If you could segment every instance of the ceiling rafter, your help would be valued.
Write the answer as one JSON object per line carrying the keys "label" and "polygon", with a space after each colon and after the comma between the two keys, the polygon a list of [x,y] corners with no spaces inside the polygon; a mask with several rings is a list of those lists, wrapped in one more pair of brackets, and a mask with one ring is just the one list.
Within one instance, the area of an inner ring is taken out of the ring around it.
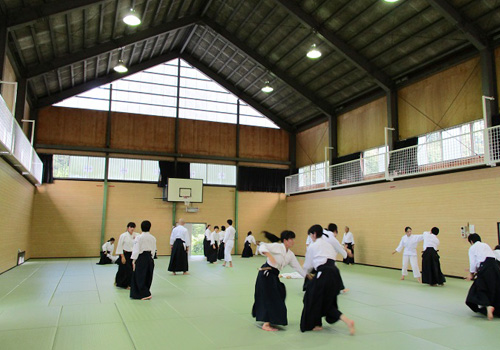
{"label": "ceiling rafter", "polygon": [[186,27],[195,23],[200,19],[196,16],[193,16],[173,21],[169,23],[150,28],[146,30],[134,33],[128,36],[106,42],[93,47],[68,55],[54,59],[50,62],[26,69],[26,75],[28,78],[32,78],[59,68],[101,55],[114,50],[160,35]]}
{"label": "ceiling rafter", "polygon": [[488,38],[481,30],[481,29],[472,23],[464,16],[454,7],[445,0],[427,0],[430,5],[436,10],[448,21],[454,25],[464,34],[468,41],[474,45],[479,51],[486,49],[490,46]]}
{"label": "ceiling rafter", "polygon": [[263,106],[257,101],[253,99],[247,94],[243,92],[232,84],[220,76],[210,69],[196,58],[188,54],[185,53],[179,56],[187,62],[187,63],[201,71],[204,74],[219,84],[234,95],[249,105],[268,118],[281,128],[289,132],[294,132],[294,127],[288,123],[285,122],[279,117],[269,110]]}
{"label": "ceiling rafter", "polygon": [[320,36],[336,50],[360,69],[364,71],[375,80],[380,87],[386,91],[390,91],[394,85],[391,78],[386,74],[344,41],[336,34],[322,26],[312,16],[308,14],[296,4],[288,0],[275,0],[275,2],[281,5],[285,9],[293,15],[303,24],[312,30],[316,31],[317,35]]}

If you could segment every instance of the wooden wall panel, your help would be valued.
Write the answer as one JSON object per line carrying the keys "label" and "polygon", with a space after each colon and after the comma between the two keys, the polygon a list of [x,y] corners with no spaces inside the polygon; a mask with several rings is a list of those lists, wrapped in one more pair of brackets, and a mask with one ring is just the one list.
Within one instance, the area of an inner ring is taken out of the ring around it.
{"label": "wooden wall panel", "polygon": [[40,144],[59,145],[85,146],[90,147],[105,147],[106,143],[106,128],[107,112],[56,107],[47,107],[39,111],[37,125],[37,138],[36,142]]}
{"label": "wooden wall panel", "polygon": [[[341,228],[348,224],[354,234],[356,243],[356,260],[361,263],[400,268],[402,255],[391,255],[403,234],[405,226],[411,226],[414,232],[419,234],[436,226],[440,228],[441,232],[438,237],[442,243],[439,247],[443,272],[448,275],[463,276],[468,265],[468,253],[469,244],[460,235],[460,227],[469,223],[475,225],[476,232],[480,234],[484,241],[493,247],[498,243],[496,223],[500,221],[498,210],[500,206],[500,168],[490,168],[456,173],[438,175],[422,178],[399,181],[297,196],[287,197],[287,227],[299,234],[294,252],[298,254],[305,254],[306,230],[313,224],[319,223],[323,226],[333,221]],[[417,251],[421,251],[421,244]]]}
{"label": "wooden wall panel", "polygon": [[264,128],[241,125],[240,128],[240,157],[247,158],[255,158],[288,161],[289,159],[289,135],[286,131],[279,129]]}
{"label": "wooden wall panel", "polygon": [[105,235],[107,241],[111,236],[117,240],[119,235],[126,231],[126,226],[128,222],[136,222],[136,232],[141,232],[140,225],[142,221],[149,220],[152,224],[151,233],[157,238],[157,244],[158,254],[163,255],[170,254],[169,242],[172,225],[172,203],[154,198],[161,198],[163,194],[162,189],[155,184],[116,182],[110,182],[108,194],[108,204],[107,209]]}
{"label": "wooden wall panel", "polygon": [[30,233],[30,227],[35,187],[25,179],[8,164],[2,159],[0,159],[0,221],[2,224],[2,229],[0,232],[0,238],[2,243],[0,246],[0,273],[1,273],[17,265],[17,259],[18,249],[26,252],[26,258],[29,258],[31,254]]}
{"label": "wooden wall panel", "polygon": [[479,58],[475,58],[404,88],[398,92],[399,127],[400,139],[405,139],[482,118],[482,107],[481,72]]}
{"label": "wooden wall panel", "polygon": [[[287,228],[286,203],[286,197],[284,194],[274,193],[250,192],[239,192],[239,221],[238,226],[239,230],[238,251],[241,255],[244,245],[244,241],[249,230],[252,231],[257,241],[264,241],[264,237],[261,233],[264,229],[279,236],[281,232]],[[254,251],[255,253],[255,247],[252,247]]]}
{"label": "wooden wall panel", "polygon": [[[14,105],[14,101],[16,90],[14,85],[6,84],[0,84],[0,90],[2,97],[6,103],[7,107],[12,111],[14,110],[13,105]],[[5,63],[3,69],[3,76],[2,80],[8,82],[17,82],[17,78],[11,63],[8,57],[5,57]]]}
{"label": "wooden wall panel", "polygon": [[329,147],[328,122],[326,122],[299,133],[296,136],[296,164],[297,168],[320,162],[324,162],[325,158],[325,147]]}
{"label": "wooden wall panel", "polygon": [[111,121],[111,148],[149,151],[174,152],[175,138],[175,119],[156,116],[149,116],[124,113],[113,113]]}
{"label": "wooden wall panel", "polygon": [[185,119],[179,119],[179,153],[203,155],[224,156],[232,157],[236,156],[236,126],[232,124],[200,121]]}
{"label": "wooden wall panel", "polygon": [[32,257],[90,257],[99,255],[100,247],[101,225],[103,194],[103,183],[91,181],[67,181],[57,180],[52,184],[45,184],[37,188],[34,203],[34,210],[32,226]]}
{"label": "wooden wall panel", "polygon": [[337,119],[338,139],[338,152],[339,156],[345,155],[384,145],[384,127],[387,126],[387,99],[384,97],[344,114],[339,115]]}

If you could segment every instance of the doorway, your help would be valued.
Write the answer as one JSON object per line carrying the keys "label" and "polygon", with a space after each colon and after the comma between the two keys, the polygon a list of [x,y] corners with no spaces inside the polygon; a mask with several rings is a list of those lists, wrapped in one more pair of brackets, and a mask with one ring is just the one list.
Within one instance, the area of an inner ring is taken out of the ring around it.
{"label": "doorway", "polygon": [[188,231],[191,237],[191,241],[190,254],[193,256],[204,256],[203,245],[204,235],[206,228],[206,223],[186,223],[184,226]]}

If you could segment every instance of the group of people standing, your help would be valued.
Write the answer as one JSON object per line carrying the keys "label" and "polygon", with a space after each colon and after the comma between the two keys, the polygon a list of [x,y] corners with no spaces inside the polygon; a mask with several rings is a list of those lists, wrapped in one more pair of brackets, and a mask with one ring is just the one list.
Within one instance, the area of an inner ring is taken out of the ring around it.
{"label": "group of people standing", "polygon": [[222,266],[225,267],[229,262],[229,267],[233,267],[231,252],[234,246],[236,231],[232,225],[233,221],[229,218],[227,221],[228,227],[222,226],[221,227],[217,226],[212,227],[209,223],[205,231],[203,245],[204,255],[209,263],[215,263],[219,260],[223,260],[224,262]]}
{"label": "group of people standing", "polygon": [[305,285],[305,291],[300,326],[301,332],[322,330],[322,318],[325,317],[326,322],[332,324],[340,320],[347,325],[351,334],[355,333],[354,321],[345,316],[338,308],[337,297],[344,288],[340,273],[335,263],[337,254],[341,254],[344,259],[348,257],[353,258],[352,251],[339,243],[336,237],[338,233],[337,225],[331,222],[325,230],[319,225],[314,225],[309,228],[308,233],[309,242],[307,247],[304,265],[300,265],[291,249],[294,245],[295,233],[287,230],[282,232],[280,238],[268,232],[264,232],[265,236],[271,243],[260,243],[259,248],[260,253],[268,258],[259,270],[256,282],[252,315],[259,322],[263,322],[262,329],[266,331],[277,331],[276,325],[287,325],[286,292],[285,285],[279,281],[280,270],[289,265],[309,281]]}

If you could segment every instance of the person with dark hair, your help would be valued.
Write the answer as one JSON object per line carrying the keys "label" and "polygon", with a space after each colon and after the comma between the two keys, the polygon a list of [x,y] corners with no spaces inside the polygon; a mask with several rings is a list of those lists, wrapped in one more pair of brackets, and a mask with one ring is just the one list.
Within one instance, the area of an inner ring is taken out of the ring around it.
{"label": "person with dark hair", "polygon": [[440,261],[440,257],[438,254],[439,239],[436,237],[439,233],[439,229],[437,227],[433,227],[430,232],[423,232],[423,244],[422,265],[422,283],[428,284],[432,286],[436,285],[443,285],[446,281],[446,280],[441,270]]}
{"label": "person with dark hair", "polygon": [[494,250],[495,257],[496,259],[499,263],[500,265],[500,245],[497,245]]}
{"label": "person with dark hair", "polygon": [[100,265],[109,264],[115,263],[119,256],[113,255],[115,238],[111,237],[108,241],[103,244],[102,249],[100,253],[100,261],[96,264]]}
{"label": "person with dark hair", "polygon": [[354,246],[355,244],[353,235],[348,226],[345,226],[344,230],[345,230],[342,241],[342,243],[346,249],[349,249],[352,253],[353,254],[347,257],[342,261],[347,264],[354,264]]}
{"label": "person with dark hair", "polygon": [[219,243],[218,254],[217,256],[218,260],[224,260],[225,249],[223,240],[224,240],[226,228],[225,226],[221,226],[221,230],[219,233]]}
{"label": "person with dark hair", "polygon": [[170,263],[169,261],[168,271],[172,272],[175,276],[177,271],[182,271],[184,275],[188,275],[188,255],[190,243],[190,239],[188,230],[184,226],[185,222],[184,219],[179,219],[178,225],[172,230],[170,241],[171,252]]}
{"label": "person with dark hair", "polygon": [[219,228],[218,226],[214,226],[214,230],[211,234],[209,242],[208,254],[207,258],[208,262],[212,264],[217,262],[218,248],[219,232]]}
{"label": "person with dark hair", "polygon": [[468,236],[468,240],[471,246],[469,249],[470,275],[465,279],[474,281],[468,293],[466,300],[466,305],[473,311],[486,315],[489,320],[492,320],[494,316],[500,316],[500,268],[496,260],[493,250],[485,243],[481,243],[481,238],[478,234],[474,233]]}
{"label": "person with dark hair", "polygon": [[146,220],[141,223],[141,228],[142,232],[136,239],[131,256],[133,268],[130,293],[130,298],[135,299],[148,300],[152,298],[150,290],[153,278],[154,268],[154,256],[156,249],[156,238],[150,234],[151,222]]}
{"label": "person with dark hair", "polygon": [[252,316],[259,322],[263,322],[262,329],[266,331],[276,331],[279,330],[271,325],[280,325],[285,326],[288,324],[287,317],[287,310],[285,302],[286,294],[286,289],[284,284],[279,281],[280,270],[289,265],[297,271],[300,275],[305,276],[305,274],[293,252],[289,249],[294,246],[295,233],[291,231],[283,231],[280,238],[268,232],[264,231],[264,235],[271,243],[261,243],[259,248],[262,255],[267,257],[266,263],[263,264],[259,270],[255,286],[254,303],[252,309]]}
{"label": "person with dark hair", "polygon": [[257,247],[257,243],[254,236],[253,236],[251,231],[250,230],[247,234],[247,236],[244,243],[244,249],[243,249],[241,257],[244,258],[248,258],[253,256],[253,251],[251,245],[252,244],[256,245]]}
{"label": "person with dark hair", "polygon": [[[323,238],[323,228],[319,225],[313,225],[308,231],[308,235],[310,235],[313,242],[309,247],[306,252],[305,262],[302,268],[308,273],[315,268],[317,272],[311,281],[308,285],[303,300],[303,309],[300,324],[300,328],[302,332],[313,330],[317,331],[322,330],[322,317],[325,317],[326,321],[331,324],[336,322],[340,319],[348,326],[351,336],[355,333],[354,321],[345,316],[342,312],[338,310],[337,300],[337,296],[339,288],[339,283],[338,279],[339,273],[335,271],[337,268],[334,261],[337,253],[329,242]],[[346,255],[353,255],[348,250]]]}
{"label": "person with dark hair", "polygon": [[416,249],[419,242],[424,240],[424,235],[412,235],[412,231],[411,227],[405,227],[405,234],[402,238],[398,246],[391,254],[399,253],[404,247],[403,256],[402,269],[402,273],[401,280],[404,280],[407,275],[408,264],[410,261],[413,272],[414,278],[417,278],[418,282],[422,284],[421,276],[418,264],[417,251]]}
{"label": "person with dark hair", "polygon": [[224,244],[224,262],[222,266],[225,267],[227,262],[229,262],[229,267],[233,267],[231,253],[234,246],[234,243],[236,231],[232,225],[233,221],[230,219],[228,219],[227,222],[229,226],[226,230],[226,232],[223,240]]}
{"label": "person with dark hair", "polygon": [[132,264],[131,255],[134,244],[135,238],[139,235],[134,232],[136,225],[134,222],[129,222],[127,225],[127,231],[121,234],[119,238],[115,254],[121,256],[117,261],[118,266],[118,270],[115,279],[115,285],[121,288],[130,289],[130,285],[133,271]]}
{"label": "person with dark hair", "polygon": [[203,247],[204,255],[207,259],[208,261],[208,255],[210,244],[210,240],[212,233],[213,232],[210,224],[207,224],[207,226],[204,234]]}

